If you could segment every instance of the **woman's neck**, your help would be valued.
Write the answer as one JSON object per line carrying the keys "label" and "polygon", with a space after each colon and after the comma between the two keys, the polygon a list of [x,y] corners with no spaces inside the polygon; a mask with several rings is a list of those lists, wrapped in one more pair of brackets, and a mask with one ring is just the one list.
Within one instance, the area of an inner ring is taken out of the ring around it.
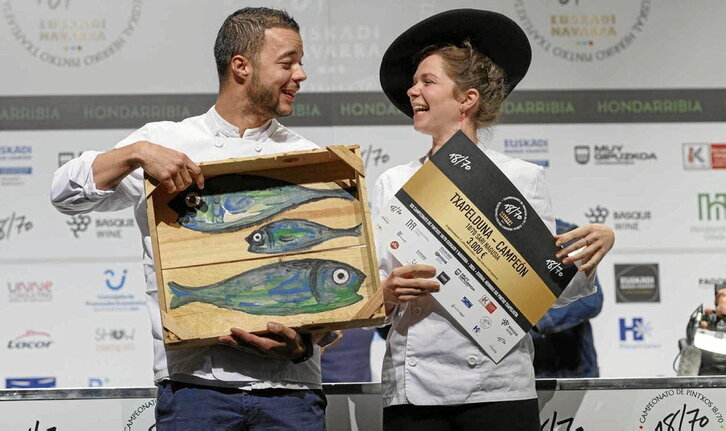
{"label": "woman's neck", "polygon": [[432,136],[432,146],[430,151],[428,155],[429,157],[436,153],[454,134],[460,130],[469,138],[472,142],[477,143],[477,128],[471,121],[466,120],[460,124],[462,124],[460,128],[458,126],[453,130],[449,133],[444,135],[438,136]]}

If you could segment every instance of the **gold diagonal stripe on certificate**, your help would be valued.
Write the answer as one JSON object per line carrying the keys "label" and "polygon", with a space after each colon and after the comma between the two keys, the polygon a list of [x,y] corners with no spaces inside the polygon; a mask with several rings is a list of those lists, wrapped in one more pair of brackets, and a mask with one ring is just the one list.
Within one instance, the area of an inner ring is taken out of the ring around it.
{"label": "gold diagonal stripe on certificate", "polygon": [[[471,202],[455,184],[432,163],[425,163],[421,169],[403,186],[403,190],[425,211],[436,221],[457,244],[485,273],[522,314],[534,325],[549,308],[556,298],[548,286],[526,262],[522,261],[521,255],[494,223],[471,204],[474,212],[462,212],[451,200],[461,203],[461,199],[453,198],[458,195],[465,201]],[[470,237],[476,237],[467,230],[467,225],[473,225],[472,220],[477,220],[480,227],[486,226],[485,231],[490,231],[489,235],[481,234],[482,230],[476,230],[482,241],[477,241],[487,253],[483,255],[474,252],[468,242]],[[499,253],[499,259],[495,259],[491,252]]]}

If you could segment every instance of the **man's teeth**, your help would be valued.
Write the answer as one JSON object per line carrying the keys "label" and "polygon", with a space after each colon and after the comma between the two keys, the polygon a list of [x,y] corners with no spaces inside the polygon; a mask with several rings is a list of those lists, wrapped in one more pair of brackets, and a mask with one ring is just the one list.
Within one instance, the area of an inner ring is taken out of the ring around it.
{"label": "man's teeth", "polygon": [[421,106],[414,106],[413,109],[416,112],[428,111],[429,109],[429,108]]}

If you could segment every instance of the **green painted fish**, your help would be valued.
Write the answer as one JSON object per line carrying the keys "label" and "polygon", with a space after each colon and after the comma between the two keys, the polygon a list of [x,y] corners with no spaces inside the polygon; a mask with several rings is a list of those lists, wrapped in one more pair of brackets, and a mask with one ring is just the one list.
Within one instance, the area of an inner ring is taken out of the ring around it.
{"label": "green painted fish", "polygon": [[172,281],[167,284],[173,296],[170,305],[171,310],[192,302],[208,303],[219,307],[257,315],[288,315],[318,313],[340,308],[360,301],[363,297],[356,293],[365,279],[365,274],[350,265],[338,261],[319,259],[303,259],[270,264],[250,270],[213,284],[198,287],[182,286]]}
{"label": "green painted fish", "polygon": [[236,231],[249,227],[269,219],[278,214],[304,204],[324,199],[335,198],[354,200],[353,196],[343,189],[325,190],[313,189],[270,178],[239,174],[228,174],[214,177],[205,181],[205,187],[201,190],[194,184],[173,198],[168,204],[178,215],[177,221],[185,228],[208,233],[220,233]]}
{"label": "green painted fish", "polygon": [[248,250],[253,253],[270,254],[293,252],[309,249],[330,239],[346,236],[358,237],[361,233],[361,225],[346,229],[337,229],[303,219],[282,219],[263,226],[245,238],[249,245]]}

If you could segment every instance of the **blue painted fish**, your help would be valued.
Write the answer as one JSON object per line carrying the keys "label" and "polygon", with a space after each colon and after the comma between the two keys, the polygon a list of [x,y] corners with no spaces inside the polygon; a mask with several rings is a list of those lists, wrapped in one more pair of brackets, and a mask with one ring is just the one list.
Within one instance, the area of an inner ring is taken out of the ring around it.
{"label": "blue painted fish", "polygon": [[251,233],[245,239],[249,245],[248,250],[253,253],[270,254],[293,252],[309,249],[328,240],[345,236],[359,237],[361,233],[361,225],[346,229],[337,229],[303,219],[282,219],[265,225]]}
{"label": "blue painted fish", "polygon": [[365,274],[350,265],[338,261],[319,259],[303,259],[299,260],[274,263],[250,270],[213,284],[198,287],[182,286],[172,281],[167,284],[173,296],[170,305],[171,310],[192,302],[208,303],[219,307],[257,315],[289,315],[325,312],[355,303],[364,298],[356,293],[365,279]]}
{"label": "blue painted fish", "polygon": [[283,181],[264,177],[239,174],[218,175],[205,181],[205,187],[201,190],[194,184],[173,198],[168,204],[178,215],[177,221],[185,228],[208,233],[220,233],[236,231],[258,224],[280,213],[304,204],[324,199],[335,198],[354,200],[353,196],[343,189],[325,190],[308,188]]}

